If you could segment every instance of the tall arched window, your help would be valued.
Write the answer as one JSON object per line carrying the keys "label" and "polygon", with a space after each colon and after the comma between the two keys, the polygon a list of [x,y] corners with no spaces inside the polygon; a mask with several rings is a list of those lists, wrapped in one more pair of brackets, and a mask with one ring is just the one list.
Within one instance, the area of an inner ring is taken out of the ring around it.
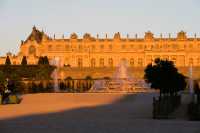
{"label": "tall arched window", "polygon": [[169,56],[168,55],[164,55],[163,58],[165,60],[169,60]]}
{"label": "tall arched window", "polygon": [[176,65],[177,61],[176,56],[172,56],[171,61],[173,61],[174,65]]}
{"label": "tall arched window", "polygon": [[114,59],[110,58],[108,60],[109,67],[113,67],[113,60]]}
{"label": "tall arched window", "polygon": [[67,57],[65,57],[64,62],[65,65],[68,65],[69,63],[69,58]]}
{"label": "tall arched window", "polygon": [[100,66],[100,67],[104,67],[104,59],[102,58],[100,58],[100,64],[99,62]]}
{"label": "tall arched window", "polygon": [[65,46],[65,50],[68,51],[70,50],[70,45],[68,44],[66,45]]}
{"label": "tall arched window", "polygon": [[134,58],[131,58],[130,61],[130,66],[133,67],[134,67]]}
{"label": "tall arched window", "polygon": [[56,46],[56,50],[59,51],[63,50],[62,49],[62,46],[58,44]]}
{"label": "tall arched window", "polygon": [[79,69],[81,67],[83,67],[83,62],[82,58],[78,58],[78,65]]}
{"label": "tall arched window", "polygon": [[104,45],[102,43],[100,46],[101,51],[102,50],[104,50]]}
{"label": "tall arched window", "polygon": [[193,58],[189,58],[189,66],[191,66],[192,65],[193,67]]}
{"label": "tall arched window", "polygon": [[200,57],[198,57],[197,60],[197,66],[200,66]]}
{"label": "tall arched window", "polygon": [[142,67],[143,65],[143,59],[142,58],[138,58],[138,66]]}
{"label": "tall arched window", "polygon": [[180,55],[178,60],[179,64],[179,66],[185,66],[185,56],[184,55]]}
{"label": "tall arched window", "polygon": [[121,61],[121,62],[125,62],[126,63],[127,62],[126,58],[122,58]]}
{"label": "tall arched window", "polygon": [[93,57],[91,60],[91,67],[93,67],[94,68],[96,64],[95,59]]}
{"label": "tall arched window", "polygon": [[112,44],[109,45],[109,50],[112,50]]}
{"label": "tall arched window", "polygon": [[36,53],[36,49],[32,44],[29,48],[29,54],[31,55],[35,55]]}
{"label": "tall arched window", "polygon": [[52,51],[53,49],[52,50],[52,45],[48,45],[48,51]]}

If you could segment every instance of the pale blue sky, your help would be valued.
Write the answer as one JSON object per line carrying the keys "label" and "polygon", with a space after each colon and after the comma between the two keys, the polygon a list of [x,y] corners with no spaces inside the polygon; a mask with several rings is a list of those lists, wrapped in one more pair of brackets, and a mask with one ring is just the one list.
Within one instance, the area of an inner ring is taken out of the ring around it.
{"label": "pale blue sky", "polygon": [[88,32],[95,36],[98,32],[100,37],[104,37],[107,32],[109,37],[112,37],[114,33],[120,31],[124,37],[128,32],[132,38],[137,32],[141,38],[145,31],[151,30],[157,37],[161,32],[166,37],[170,32],[174,37],[178,31],[183,30],[187,32],[191,37],[195,32],[200,38],[200,0],[0,0],[0,55],[3,55],[9,51],[16,53],[20,45],[20,40],[25,40],[31,31],[33,25],[43,30],[51,36],[55,33],[57,38],[61,37],[63,32],[67,38],[73,32],[77,32],[81,37],[86,32]]}

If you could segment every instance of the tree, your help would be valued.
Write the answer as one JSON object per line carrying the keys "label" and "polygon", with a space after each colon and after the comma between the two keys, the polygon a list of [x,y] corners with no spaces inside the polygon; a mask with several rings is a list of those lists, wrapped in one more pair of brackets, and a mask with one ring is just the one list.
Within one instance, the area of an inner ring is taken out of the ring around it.
{"label": "tree", "polygon": [[174,65],[172,61],[164,60],[162,60],[158,58],[159,59],[155,59],[154,64],[155,65],[150,64],[146,67],[145,72],[144,79],[145,77],[146,82],[151,84],[151,88],[158,89],[160,90],[160,97],[161,95],[162,94],[171,94],[169,95],[177,94],[178,91],[183,90],[186,86],[185,76],[178,72],[177,68]]}
{"label": "tree", "polygon": [[38,61],[38,65],[40,65],[45,64],[43,62],[43,58],[44,57],[40,56]]}
{"label": "tree", "polygon": [[3,83],[4,83],[5,79],[6,79],[4,74],[3,71],[0,71],[0,84]]}
{"label": "tree", "polygon": [[47,56],[44,56],[43,58],[43,62],[45,65],[49,65],[49,61]]}
{"label": "tree", "polygon": [[15,93],[16,92],[22,92],[23,90],[23,88],[20,81],[21,81],[21,77],[15,72],[14,72],[10,75],[9,86],[8,88],[10,88],[8,89]]}
{"label": "tree", "polygon": [[11,62],[9,56],[6,57],[5,65],[11,65]]}
{"label": "tree", "polygon": [[49,69],[44,66],[42,66],[38,68],[36,76],[36,79],[41,80],[49,79],[50,78],[49,73]]}
{"label": "tree", "polygon": [[41,57],[43,56],[39,57],[38,64],[39,65],[49,65],[49,61],[47,56]]}
{"label": "tree", "polygon": [[88,76],[85,77],[86,80],[92,80],[92,77],[88,75]]}
{"label": "tree", "polygon": [[194,80],[193,84],[194,82],[194,91],[197,96],[197,102],[200,103],[200,88],[197,80]]}
{"label": "tree", "polygon": [[21,64],[22,65],[24,66],[27,65],[27,60],[26,56],[23,56]]}

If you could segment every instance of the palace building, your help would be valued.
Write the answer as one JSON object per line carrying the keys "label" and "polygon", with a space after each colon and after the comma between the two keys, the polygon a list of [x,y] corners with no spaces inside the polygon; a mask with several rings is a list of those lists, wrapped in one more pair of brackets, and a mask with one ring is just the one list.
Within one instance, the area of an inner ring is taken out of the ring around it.
{"label": "palace building", "polygon": [[[138,38],[136,34],[134,38],[130,38],[128,34],[126,38],[122,38],[119,33],[115,33],[113,38],[107,38],[107,34],[105,38],[99,38],[99,36],[94,37],[87,33],[84,34],[82,38],[79,38],[75,32],[71,34],[70,38],[63,37],[59,39],[55,38],[55,34],[53,38],[50,37],[42,31],[40,31],[34,26],[31,33],[25,41],[21,41],[19,52],[15,55],[8,53],[7,56],[9,56],[12,64],[21,64],[23,56],[26,56],[28,64],[37,64],[38,60],[40,56],[48,56],[49,60],[52,60],[56,58],[59,58],[61,65],[73,67],[90,67],[94,68],[103,67],[114,67],[118,65],[121,60],[125,60],[129,67],[144,67],[151,62],[156,58],[166,59],[171,60],[179,67],[196,66],[200,66],[200,38],[197,38],[195,34],[193,38],[188,38],[184,31],[180,31],[174,38],[169,35],[169,37],[165,38],[160,35],[160,37],[154,37],[153,33],[149,31],[145,33],[144,38]],[[4,64],[6,57],[0,57],[0,64]]]}

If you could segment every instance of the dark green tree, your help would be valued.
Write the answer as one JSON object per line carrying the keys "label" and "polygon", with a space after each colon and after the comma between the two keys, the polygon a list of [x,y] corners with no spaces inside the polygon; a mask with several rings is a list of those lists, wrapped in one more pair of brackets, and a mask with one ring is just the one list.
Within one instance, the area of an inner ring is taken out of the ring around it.
{"label": "dark green tree", "polygon": [[200,104],[200,88],[197,80],[194,80],[194,91],[197,96],[197,103]]}
{"label": "dark green tree", "polygon": [[49,61],[47,56],[44,56],[43,58],[43,62],[45,65],[49,65]]}
{"label": "dark green tree", "polygon": [[44,66],[42,66],[38,68],[36,75],[36,79],[41,80],[45,80],[50,78],[49,69]]}
{"label": "dark green tree", "polygon": [[6,78],[3,72],[4,71],[0,71],[0,84],[4,83],[4,82]]}
{"label": "dark green tree", "polygon": [[145,72],[144,79],[145,77],[146,82],[151,84],[151,88],[158,89],[160,90],[160,96],[163,94],[168,94],[172,95],[177,94],[178,91],[183,90],[186,86],[185,76],[178,72],[177,68],[174,65],[172,61],[164,60],[162,60],[158,58],[159,59],[155,59],[154,64],[150,64],[146,67]]}
{"label": "dark green tree", "polygon": [[13,93],[20,92],[24,91],[23,90],[23,88],[20,82],[21,81],[21,77],[15,72],[14,72],[10,74],[10,83],[11,81],[10,89]]}
{"label": "dark green tree", "polygon": [[49,61],[47,56],[42,57],[44,56],[41,56],[40,58],[39,56],[38,65],[49,65]]}
{"label": "dark green tree", "polygon": [[26,56],[23,56],[22,60],[21,65],[27,65],[27,60]]}
{"label": "dark green tree", "polygon": [[11,62],[9,56],[6,57],[5,65],[11,65]]}
{"label": "dark green tree", "polygon": [[40,56],[38,61],[38,65],[43,65],[44,64],[43,60],[44,61],[42,56]]}

